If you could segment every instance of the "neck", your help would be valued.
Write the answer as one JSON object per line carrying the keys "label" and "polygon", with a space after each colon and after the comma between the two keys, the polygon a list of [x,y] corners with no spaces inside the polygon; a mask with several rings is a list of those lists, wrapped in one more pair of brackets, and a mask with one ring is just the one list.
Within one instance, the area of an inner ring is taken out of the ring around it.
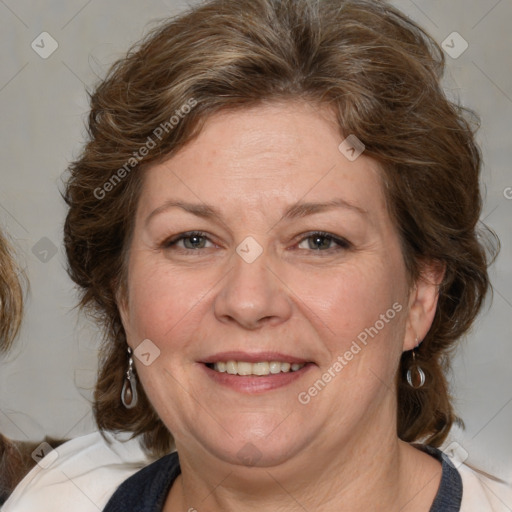
{"label": "neck", "polygon": [[178,445],[182,474],[173,486],[165,507],[165,512],[202,510],[232,512],[250,512],[262,510],[279,510],[285,512],[312,510],[322,510],[326,512],[357,512],[371,510],[401,510],[405,512],[428,511],[438,489],[441,472],[439,463],[429,456],[398,440],[393,427],[387,431],[381,429],[378,436],[373,428],[366,434],[363,430],[336,446],[324,444],[329,440],[316,440],[312,446],[293,459],[271,467],[247,467],[229,464],[207,454],[191,453]]}

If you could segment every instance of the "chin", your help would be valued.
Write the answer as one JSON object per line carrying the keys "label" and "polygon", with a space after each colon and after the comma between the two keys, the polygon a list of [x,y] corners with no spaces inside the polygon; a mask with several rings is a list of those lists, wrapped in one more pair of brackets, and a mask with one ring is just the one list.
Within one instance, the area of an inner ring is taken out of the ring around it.
{"label": "chin", "polygon": [[272,467],[282,464],[304,448],[307,440],[299,438],[295,421],[285,429],[279,429],[279,424],[283,420],[279,417],[279,421],[275,421],[264,429],[244,428],[243,424],[230,423],[229,428],[230,433],[237,432],[233,437],[226,433],[204,440],[203,446],[215,457],[227,463],[247,467]]}

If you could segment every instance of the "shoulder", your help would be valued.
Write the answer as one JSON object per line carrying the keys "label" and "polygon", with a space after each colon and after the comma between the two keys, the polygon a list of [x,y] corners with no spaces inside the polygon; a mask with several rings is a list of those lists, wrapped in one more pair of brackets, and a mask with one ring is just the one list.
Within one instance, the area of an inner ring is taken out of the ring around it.
{"label": "shoulder", "polygon": [[177,452],[173,452],[144,468],[129,478],[121,484],[109,501],[103,512],[124,512],[129,509],[132,512],[142,512],[158,510],[163,506],[169,490],[181,471]]}
{"label": "shoulder", "polygon": [[463,494],[461,508],[461,512],[480,512],[484,511],[501,512],[510,512],[512,509],[512,484],[496,479],[491,476],[465,464],[461,464],[454,460],[454,464],[458,464],[457,468],[461,476],[463,485]]}
{"label": "shoulder", "polygon": [[509,463],[501,463],[490,458],[484,447],[470,443],[472,439],[468,439],[464,431],[455,426],[447,439],[441,448],[445,455],[454,465],[461,476],[463,489],[461,508],[461,512],[510,512],[512,508],[512,482]]}
{"label": "shoulder", "polygon": [[120,483],[143,467],[151,462],[144,453],[137,439],[124,441],[108,434],[104,438],[97,432],[67,442],[53,450],[44,449],[46,454],[19,484],[2,508],[2,512],[31,512],[35,510],[42,512],[87,512],[101,510]]}
{"label": "shoulder", "polygon": [[502,480],[474,467],[468,460],[468,454],[458,443],[454,442],[447,446],[443,451],[429,446],[416,446],[438,459],[443,464],[443,474],[436,499],[431,510],[435,511],[456,510],[460,512],[510,512],[512,508],[512,485],[508,482]]}

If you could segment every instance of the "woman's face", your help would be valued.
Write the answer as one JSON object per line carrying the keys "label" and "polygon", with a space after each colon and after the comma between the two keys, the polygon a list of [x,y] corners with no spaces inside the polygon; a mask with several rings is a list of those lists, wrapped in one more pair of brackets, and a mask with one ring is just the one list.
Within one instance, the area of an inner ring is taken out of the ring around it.
{"label": "woman's face", "polygon": [[150,401],[175,438],[179,449],[233,463],[266,466],[285,463],[311,451],[327,454],[364,435],[396,433],[394,379],[401,351],[414,347],[414,339],[428,330],[415,312],[416,287],[410,294],[398,236],[387,212],[377,163],[363,154],[352,162],[338,148],[343,139],[331,114],[304,104],[286,103],[217,114],[208,121],[199,136],[175,156],[147,170],[136,215],[129,256],[127,296],[121,308],[129,345],[135,348],[145,340],[140,360],[136,360],[137,372]]}

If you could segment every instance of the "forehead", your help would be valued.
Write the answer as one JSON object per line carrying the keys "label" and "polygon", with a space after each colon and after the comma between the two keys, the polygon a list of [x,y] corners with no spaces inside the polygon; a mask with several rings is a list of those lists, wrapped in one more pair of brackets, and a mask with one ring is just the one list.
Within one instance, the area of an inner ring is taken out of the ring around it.
{"label": "forehead", "polygon": [[274,104],[218,113],[207,120],[198,136],[168,160],[146,170],[140,206],[143,211],[167,200],[169,195],[191,201],[217,204],[226,210],[242,206],[246,209],[259,211],[302,200],[319,201],[340,197],[363,208],[371,206],[372,210],[384,210],[385,204],[381,181],[381,170],[376,161],[364,155],[351,162],[338,147],[344,139],[333,112],[326,108],[303,103],[289,103]]}

